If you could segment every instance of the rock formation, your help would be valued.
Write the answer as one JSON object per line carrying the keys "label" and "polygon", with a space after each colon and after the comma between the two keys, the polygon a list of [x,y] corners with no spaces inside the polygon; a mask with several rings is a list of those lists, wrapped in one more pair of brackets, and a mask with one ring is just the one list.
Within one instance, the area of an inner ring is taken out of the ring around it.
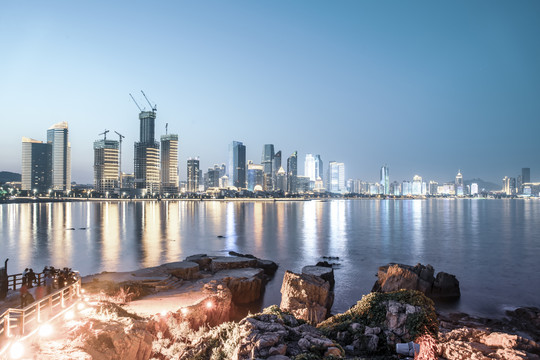
{"label": "rock formation", "polygon": [[375,283],[372,290],[374,292],[390,292],[405,289],[421,291],[429,297],[434,298],[447,298],[445,299],[460,298],[460,293],[459,282],[454,275],[442,272],[440,272],[434,278],[434,268],[430,265],[425,266],[421,264],[414,266],[399,264],[390,264],[379,267],[377,275],[378,279]]}
{"label": "rock formation", "polygon": [[285,271],[281,292],[282,296],[280,308],[291,313],[299,319],[302,319],[312,324],[316,324],[324,320],[330,312],[333,302],[333,293],[331,290],[330,283],[318,276],[307,274],[297,274],[289,271]]}
{"label": "rock formation", "polygon": [[427,333],[435,335],[438,329],[435,310],[432,301],[420,292],[409,290],[404,290],[392,293],[372,293],[365,296],[358,303],[345,313],[336,315],[319,324],[318,329],[329,338],[337,341],[350,356],[381,355],[393,355],[396,343],[404,343],[415,340],[420,335]]}

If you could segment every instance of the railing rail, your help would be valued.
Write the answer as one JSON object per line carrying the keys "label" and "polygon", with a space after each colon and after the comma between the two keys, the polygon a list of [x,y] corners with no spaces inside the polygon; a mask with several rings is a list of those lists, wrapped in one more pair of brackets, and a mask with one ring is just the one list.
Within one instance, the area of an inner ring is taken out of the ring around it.
{"label": "railing rail", "polygon": [[[17,274],[12,274],[7,276],[8,278],[8,288],[15,290],[18,288],[22,287],[23,281],[23,276],[22,272]],[[44,285],[45,281],[45,274],[43,273],[35,273],[36,276],[37,286]]]}
{"label": "railing rail", "polygon": [[40,323],[52,317],[74,301],[74,298],[79,298],[81,293],[81,279],[79,275],[78,280],[42,298],[35,301],[31,304],[21,309],[9,308],[0,315],[0,345],[6,339],[16,335],[22,336],[38,327]]}

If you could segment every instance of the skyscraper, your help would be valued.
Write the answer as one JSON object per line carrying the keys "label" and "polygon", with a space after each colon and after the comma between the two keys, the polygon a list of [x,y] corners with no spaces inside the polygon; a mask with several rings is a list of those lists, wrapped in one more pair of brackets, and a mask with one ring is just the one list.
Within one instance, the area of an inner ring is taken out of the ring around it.
{"label": "skyscraper", "polygon": [[463,196],[464,194],[464,188],[463,177],[459,169],[458,173],[455,178],[455,194],[458,196]]}
{"label": "skyscraper", "polygon": [[52,189],[55,190],[66,191],[66,192],[71,190],[71,147],[68,138],[68,126],[67,122],[60,122],[50,127],[47,131],[47,142],[52,145]]}
{"label": "skyscraper", "polygon": [[385,165],[381,167],[380,174],[380,184],[382,185],[383,189],[383,194],[387,195],[390,194],[390,187],[389,172],[389,168]]}
{"label": "skyscraper", "polygon": [[197,192],[199,187],[199,174],[200,176],[199,167],[199,159],[197,158],[189,158],[187,161],[187,191],[190,192]]}
{"label": "skyscraper", "polygon": [[156,115],[155,108],[151,111],[141,111],[139,115],[140,123],[140,141],[134,143],[134,156],[135,188],[144,193],[148,192],[153,194],[160,191],[160,166],[159,143],[155,141],[154,132]]}
{"label": "skyscraper", "polygon": [[522,168],[522,183],[529,183],[531,182],[530,177],[530,168]]}
{"label": "skyscraper", "polygon": [[119,142],[114,140],[108,140],[104,139],[102,140],[98,140],[94,142],[94,189],[99,192],[104,193],[108,191],[113,191],[114,189],[119,187]]}
{"label": "skyscraper", "polygon": [[287,174],[281,165],[276,173],[275,191],[281,191],[285,192],[287,188]]}
{"label": "skyscraper", "polygon": [[247,188],[251,191],[255,191],[258,185],[262,190],[265,177],[264,169],[264,165],[248,163],[247,176],[248,182]]}
{"label": "skyscraper", "polygon": [[315,161],[315,157],[311,154],[306,154],[305,160],[304,163],[304,176],[309,178],[311,182],[315,182],[317,178]]}
{"label": "skyscraper", "polygon": [[298,193],[297,192],[297,151],[295,151],[287,160],[287,191],[292,194]]}
{"label": "skyscraper", "polygon": [[274,148],[274,144],[264,144],[261,162],[264,168],[264,186],[263,186],[265,190],[273,190],[273,170]]}
{"label": "skyscraper", "polygon": [[315,155],[315,177],[316,181],[319,177],[321,180],[324,179],[323,164],[323,162],[320,155],[316,154],[318,155]]}
{"label": "skyscraper", "polygon": [[[273,186],[273,190],[279,190],[278,186],[277,185],[277,173],[281,167],[282,165],[282,153],[283,152],[279,151],[278,152],[274,154],[273,162],[272,163],[273,174],[272,180]],[[286,189],[282,189],[283,191]]]}
{"label": "skyscraper", "polygon": [[327,183],[327,188],[328,192],[333,193],[345,193],[346,191],[345,168],[344,163],[340,163],[335,161],[330,161],[328,166]]}
{"label": "skyscraper", "polygon": [[21,176],[22,186],[22,190],[32,191],[35,190],[39,193],[43,193],[49,190],[52,185],[52,144],[39,141],[25,137],[22,137],[22,172]]}
{"label": "skyscraper", "polygon": [[246,188],[246,148],[242,142],[234,141],[229,145],[229,181],[232,182],[232,185],[238,188]]}
{"label": "skyscraper", "polygon": [[422,195],[422,177],[418,175],[415,175],[413,178],[412,186],[411,190],[411,194],[414,196]]}
{"label": "skyscraper", "polygon": [[161,194],[178,194],[179,190],[178,161],[178,134],[167,134],[161,136]]}

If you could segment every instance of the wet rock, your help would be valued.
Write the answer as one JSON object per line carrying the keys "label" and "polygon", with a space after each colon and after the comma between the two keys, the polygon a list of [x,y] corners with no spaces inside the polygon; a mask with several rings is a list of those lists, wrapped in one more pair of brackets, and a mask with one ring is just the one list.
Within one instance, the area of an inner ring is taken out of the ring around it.
{"label": "wet rock", "polygon": [[271,277],[273,276],[278,268],[278,264],[270,260],[265,260],[257,259],[257,263],[255,267],[263,269],[265,274]]}
{"label": "wet rock", "polygon": [[244,268],[250,268],[248,267],[254,268],[257,264],[257,260],[255,259],[243,257],[217,257],[212,260],[211,265],[211,271],[214,273],[221,270],[235,269]]}
{"label": "wet rock", "polygon": [[331,267],[315,266],[304,266],[302,269],[302,274],[304,274],[316,276],[321,278],[324,280],[329,282],[330,286],[330,290],[333,291],[335,283],[334,274],[333,268],[330,266]]}
{"label": "wet rock", "polygon": [[460,297],[460,293],[459,282],[454,275],[442,272],[438,273],[434,278],[434,270],[432,266],[419,264],[415,266],[400,264],[387,264],[389,265],[379,267],[377,275],[378,279],[375,283],[372,290],[374,292],[390,292],[404,289],[421,291],[426,295],[433,298],[442,298],[451,299]]}
{"label": "wet rock", "polygon": [[302,319],[312,324],[316,324],[324,320],[329,313],[333,302],[333,293],[330,289],[330,283],[317,276],[306,274],[297,274],[286,270],[284,277],[281,290],[282,298],[280,308],[291,313],[297,318]]}
{"label": "wet rock", "polygon": [[169,263],[162,265],[162,266],[168,274],[172,275],[180,279],[187,280],[191,280],[199,278],[199,266],[196,262],[186,261],[178,262]]}
{"label": "wet rock", "polygon": [[205,254],[195,254],[197,255],[188,256],[185,260],[185,261],[194,262],[198,264],[200,269],[205,271],[209,271],[212,260],[210,257]]}
{"label": "wet rock", "polygon": [[263,275],[264,271],[261,269],[254,269],[249,268],[245,269],[223,270],[215,275],[223,276],[222,281],[230,290],[232,294],[232,299],[235,304],[245,304],[253,302],[260,299],[264,285],[263,280]]}

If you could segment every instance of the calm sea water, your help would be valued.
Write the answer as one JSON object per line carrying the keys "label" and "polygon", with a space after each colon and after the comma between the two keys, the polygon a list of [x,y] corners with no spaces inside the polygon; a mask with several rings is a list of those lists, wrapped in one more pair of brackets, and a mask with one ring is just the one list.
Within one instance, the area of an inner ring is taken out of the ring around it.
{"label": "calm sea water", "polygon": [[462,297],[458,302],[438,305],[443,309],[490,316],[501,314],[507,307],[540,305],[540,200],[454,200],[434,199],[430,200],[351,200],[271,202],[174,201],[148,202],[89,202],[22,204],[4,204],[0,206],[0,261],[9,258],[8,269],[10,273],[21,272],[26,266],[40,271],[46,265],[75,268],[84,275],[105,271],[126,271],[179,260],[196,253],[216,255],[232,250],[276,261],[280,267],[274,279],[268,284],[263,305],[279,304],[281,282],[285,269],[300,272],[304,265],[314,264],[324,256],[337,256],[335,312],[345,311],[372,288],[378,266],[391,262],[432,264],[436,270],[455,274],[460,281]]}

